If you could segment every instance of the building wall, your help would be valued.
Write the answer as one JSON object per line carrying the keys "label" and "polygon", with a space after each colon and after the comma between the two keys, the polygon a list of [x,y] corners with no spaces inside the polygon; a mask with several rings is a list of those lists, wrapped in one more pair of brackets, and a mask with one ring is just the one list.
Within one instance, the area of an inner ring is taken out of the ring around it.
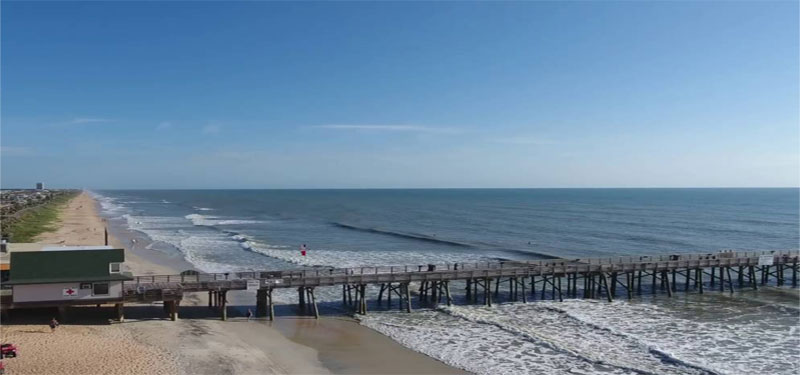
{"label": "building wall", "polygon": [[[92,295],[92,289],[80,289],[80,283],[33,284],[23,285],[13,285],[13,302],[59,301],[103,299],[118,298],[122,297],[122,281],[109,281],[109,295]],[[77,291],[77,295],[69,297],[63,296],[63,289],[72,288]]]}

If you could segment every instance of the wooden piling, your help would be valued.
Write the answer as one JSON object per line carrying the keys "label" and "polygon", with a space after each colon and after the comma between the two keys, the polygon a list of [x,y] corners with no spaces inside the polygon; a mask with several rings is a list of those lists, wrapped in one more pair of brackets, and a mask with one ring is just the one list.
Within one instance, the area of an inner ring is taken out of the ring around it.
{"label": "wooden piling", "polygon": [[612,298],[616,298],[616,292],[618,275],[617,272],[613,272],[611,275],[611,294]]}
{"label": "wooden piling", "polygon": [[743,288],[744,278],[743,266],[739,266],[738,269],[738,276],[737,274],[738,285],[740,289]]}
{"label": "wooden piling", "polygon": [[548,276],[543,276],[542,279],[542,286],[541,295],[540,299],[544,300],[545,299],[546,287],[548,279]]}
{"label": "wooden piling", "polygon": [[386,287],[386,284],[384,283],[383,282],[380,286],[379,294],[377,300],[378,306],[380,306],[382,301],[383,294]]}
{"label": "wooden piling", "polygon": [[117,303],[116,305],[115,303],[115,307],[117,315],[117,320],[120,322],[124,322],[125,318],[124,317],[124,304],[122,303]]}
{"label": "wooden piling", "polygon": [[710,287],[714,287],[715,283],[715,273],[716,271],[715,267],[711,267],[710,280]]}
{"label": "wooden piling", "polygon": [[491,307],[492,305],[492,300],[491,289],[492,279],[487,277],[486,282],[486,302],[487,306]]}
{"label": "wooden piling", "polygon": [[311,303],[313,307],[313,312],[315,319],[319,319],[319,312],[315,297],[314,291],[313,287],[308,288]]}
{"label": "wooden piling", "polygon": [[727,267],[726,270],[729,287],[730,293],[733,294],[734,292],[733,284],[730,272],[730,268],[732,267]]}
{"label": "wooden piling", "polygon": [[298,307],[301,311],[305,309],[305,291],[303,287],[299,287],[298,290]]}
{"label": "wooden piling", "polygon": [[221,303],[221,320],[226,321],[227,319],[227,291],[221,291],[220,295]]}
{"label": "wooden piling", "polygon": [[656,272],[654,269],[652,272],[652,293],[655,294],[656,290]]}
{"label": "wooden piling", "polygon": [[408,283],[400,284],[405,286],[404,287],[404,288],[406,300],[406,310],[409,314],[411,311],[411,301],[409,289],[409,285]]}
{"label": "wooden piling", "polygon": [[662,279],[666,284],[666,289],[669,297],[672,297],[672,290],[668,276],[668,271],[662,271]]}
{"label": "wooden piling", "polygon": [[255,317],[262,317],[267,315],[267,293],[266,289],[258,289],[256,295],[256,308]]}
{"label": "wooden piling", "polygon": [[602,283],[606,291],[607,298],[608,302],[612,302],[613,301],[613,297],[610,289],[609,288],[608,282],[606,276],[604,275],[606,274],[601,272],[599,276]]}
{"label": "wooden piling", "polygon": [[274,289],[270,288],[267,291],[268,308],[269,316],[269,321],[273,321],[275,316],[274,311],[273,294],[272,296],[273,290]]}
{"label": "wooden piling", "polygon": [[672,278],[671,287],[673,292],[676,291],[676,271],[674,268],[672,271]]}
{"label": "wooden piling", "polygon": [[642,271],[640,270],[638,271],[637,290],[637,294],[641,294],[642,292]]}
{"label": "wooden piling", "polygon": [[452,302],[451,293],[450,295],[449,281],[443,281],[444,285],[446,297],[446,304],[447,306],[451,306]]}
{"label": "wooden piling", "polygon": [[687,293],[690,287],[690,272],[691,272],[689,268],[688,268],[684,271],[686,272],[685,277],[685,282],[684,291]]}
{"label": "wooden piling", "polygon": [[558,288],[557,286],[559,301],[562,302],[563,302],[562,289],[561,290],[562,285],[561,284],[561,279],[562,279],[559,275],[558,280]]}
{"label": "wooden piling", "polygon": [[632,298],[633,290],[633,284],[634,274],[631,272],[626,272],[626,281],[627,297],[630,301]]}
{"label": "wooden piling", "polygon": [[703,282],[704,270],[701,268],[700,267],[697,271],[697,275],[696,276],[698,281],[699,289],[699,293],[702,294],[703,294],[704,290],[703,289]]}
{"label": "wooden piling", "polygon": [[353,286],[349,284],[347,284],[347,297],[348,303],[351,307],[353,304],[353,297],[352,293],[353,289]]}

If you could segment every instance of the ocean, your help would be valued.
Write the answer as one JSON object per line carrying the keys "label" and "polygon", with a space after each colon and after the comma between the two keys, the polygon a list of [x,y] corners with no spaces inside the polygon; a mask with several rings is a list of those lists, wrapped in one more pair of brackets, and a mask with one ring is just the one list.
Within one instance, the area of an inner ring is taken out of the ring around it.
{"label": "ocean", "polygon": [[[526,260],[558,257],[577,258],[732,250],[797,250],[800,242],[800,189],[409,189],[343,190],[126,190],[93,192],[110,224],[147,239],[130,245],[184,259],[199,270],[210,272],[283,269],[313,266],[351,267],[377,265],[410,265],[498,260]],[[650,294],[629,301],[568,300],[564,302],[504,303],[490,308],[460,304],[450,307],[422,308],[410,314],[372,307],[368,315],[360,318],[362,324],[381,332],[408,347],[463,369],[482,374],[513,373],[645,373],[796,374],[800,368],[800,293],[795,289],[775,286],[729,293],[678,293],[672,298]],[[339,305],[340,289],[318,292],[324,310],[334,312]],[[292,292],[277,296],[286,303],[296,303]],[[299,254],[302,243],[309,248],[306,257]]]}

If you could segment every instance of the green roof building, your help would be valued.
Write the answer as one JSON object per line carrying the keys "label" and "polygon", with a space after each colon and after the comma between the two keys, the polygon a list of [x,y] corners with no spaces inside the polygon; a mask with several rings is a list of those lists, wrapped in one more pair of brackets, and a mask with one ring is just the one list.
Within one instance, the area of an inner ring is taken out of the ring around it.
{"label": "green roof building", "polygon": [[12,286],[12,299],[14,307],[53,306],[121,302],[123,297],[123,282],[134,279],[128,274],[121,271],[124,260],[124,250],[103,246],[79,246],[77,247],[45,247],[41,251],[19,252],[11,252],[10,257],[11,266],[9,280],[2,284]]}

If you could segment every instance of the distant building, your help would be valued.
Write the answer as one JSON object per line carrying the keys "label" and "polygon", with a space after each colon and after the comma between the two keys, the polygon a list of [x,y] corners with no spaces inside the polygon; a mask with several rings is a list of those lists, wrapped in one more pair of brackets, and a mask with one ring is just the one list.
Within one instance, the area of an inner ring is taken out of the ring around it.
{"label": "distant building", "polygon": [[44,186],[42,182],[37,182],[36,185],[36,190],[43,190],[44,188]]}
{"label": "distant building", "polygon": [[128,274],[121,271],[124,260],[124,250],[112,248],[108,246],[74,246],[72,247],[45,247],[38,251],[10,251],[9,270],[8,280],[3,283],[5,287],[11,286],[12,308],[23,307],[38,307],[109,303],[121,304],[123,299],[123,282],[134,279]]}

